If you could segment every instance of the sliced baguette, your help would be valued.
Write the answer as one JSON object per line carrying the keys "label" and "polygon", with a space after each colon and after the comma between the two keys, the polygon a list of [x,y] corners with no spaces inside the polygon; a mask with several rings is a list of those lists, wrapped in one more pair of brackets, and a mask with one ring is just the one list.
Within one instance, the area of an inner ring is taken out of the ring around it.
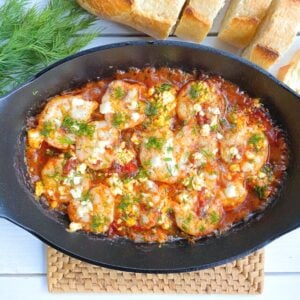
{"label": "sliced baguette", "polygon": [[256,32],[258,27],[265,15],[270,5],[272,0],[246,0],[242,1],[238,0],[232,0],[229,6],[225,16],[222,22],[219,32],[218,37],[222,40],[239,48],[243,48],[247,46],[250,42],[254,36]]}
{"label": "sliced baguette", "polygon": [[280,68],[278,72],[278,79],[282,81],[287,84],[287,85],[298,93],[300,94],[300,49],[294,56],[288,65],[286,65]]}
{"label": "sliced baguette", "polygon": [[76,0],[86,10],[100,17],[122,23],[132,27],[145,33],[159,39],[166,39],[177,22],[180,13],[184,5],[185,0],[122,0]]}
{"label": "sliced baguette", "polygon": [[242,56],[264,68],[267,69],[278,60],[278,58],[286,52],[291,45],[298,31],[300,20],[300,0],[273,0],[273,1],[268,11],[266,16],[258,30],[253,40],[250,44],[244,51]]}
{"label": "sliced baguette", "polygon": [[218,13],[224,5],[225,0],[212,0],[208,1],[204,0],[190,0],[185,7],[182,14],[175,31],[175,35],[183,39],[190,40],[198,43],[202,41],[206,37],[212,26],[213,21]]}

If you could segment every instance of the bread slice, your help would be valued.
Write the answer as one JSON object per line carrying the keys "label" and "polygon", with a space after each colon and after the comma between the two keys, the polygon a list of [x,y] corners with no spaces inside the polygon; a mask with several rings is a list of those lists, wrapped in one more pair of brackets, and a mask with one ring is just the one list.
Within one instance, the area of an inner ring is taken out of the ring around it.
{"label": "bread slice", "polygon": [[238,0],[232,0],[229,6],[220,28],[218,36],[221,40],[233,45],[239,48],[243,48],[247,46],[250,42],[254,36],[256,32],[259,25],[263,19],[270,5],[272,0],[246,0],[242,1]]}
{"label": "bread slice", "polygon": [[300,0],[273,0],[265,18],[258,30],[253,40],[250,44],[244,51],[242,56],[264,68],[267,69],[278,60],[278,58],[286,52],[291,45],[297,33],[300,23]]}
{"label": "bread slice", "polygon": [[182,9],[186,0],[115,0],[76,0],[80,5],[91,13],[109,20],[111,20],[125,24],[143,32],[156,38],[161,39],[167,38],[175,25]]}
{"label": "bread slice", "polygon": [[203,0],[190,0],[187,4],[184,9],[181,17],[178,23],[175,31],[175,35],[183,39],[190,40],[198,43],[202,41],[207,35],[212,26],[214,20],[216,16],[223,6],[226,0],[209,0],[211,1]]}
{"label": "bread slice", "polygon": [[288,65],[286,65],[280,68],[278,72],[278,79],[282,81],[287,84],[287,85],[298,93],[300,94],[300,50],[298,50]]}

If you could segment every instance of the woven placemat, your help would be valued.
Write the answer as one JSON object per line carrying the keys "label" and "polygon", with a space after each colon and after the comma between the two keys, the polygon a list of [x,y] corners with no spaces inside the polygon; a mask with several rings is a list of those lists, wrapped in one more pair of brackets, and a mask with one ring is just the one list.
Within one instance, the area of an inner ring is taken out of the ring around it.
{"label": "woven placemat", "polygon": [[76,259],[72,258],[49,247],[48,252],[48,287],[50,292],[99,292],[122,293],[182,293],[194,294],[199,293],[254,294],[258,294],[262,292],[264,279],[264,251],[260,250],[246,257],[218,267],[199,271],[185,273],[171,274],[145,274],[125,272],[94,266]]}

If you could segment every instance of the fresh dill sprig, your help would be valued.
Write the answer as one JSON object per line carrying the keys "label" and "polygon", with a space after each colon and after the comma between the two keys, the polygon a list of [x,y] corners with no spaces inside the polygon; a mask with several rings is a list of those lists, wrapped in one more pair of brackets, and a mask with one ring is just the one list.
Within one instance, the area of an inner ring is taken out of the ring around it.
{"label": "fresh dill sprig", "polygon": [[85,30],[93,24],[96,18],[88,14],[77,5],[76,1],[64,0],[50,0],[45,8],[39,9],[35,6],[28,8],[28,0],[6,0],[0,9],[0,95],[5,94],[18,85],[26,80],[46,66],[53,62],[76,52],[88,44],[94,38],[98,35],[99,31],[95,30],[88,33]]}

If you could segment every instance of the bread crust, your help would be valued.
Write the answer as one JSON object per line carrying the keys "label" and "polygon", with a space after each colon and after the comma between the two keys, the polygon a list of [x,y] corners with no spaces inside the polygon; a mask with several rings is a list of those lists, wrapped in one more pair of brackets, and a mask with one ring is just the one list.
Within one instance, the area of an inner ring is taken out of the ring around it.
{"label": "bread crust", "polygon": [[243,52],[242,56],[264,68],[267,69],[278,60],[278,58],[284,54],[288,50],[297,34],[300,23],[300,0],[274,0],[272,3],[264,20],[260,26],[253,40],[247,48]]}
{"label": "bread crust", "polygon": [[225,2],[224,0],[212,0],[208,1],[204,0],[190,0],[184,9],[181,17],[178,23],[175,31],[175,35],[183,39],[190,40],[198,43],[202,41],[207,35],[212,26],[214,20],[216,16],[223,6]]}
{"label": "bread crust", "polygon": [[288,85],[290,87],[300,94],[300,50],[298,50],[293,57],[289,64],[286,65],[280,68],[277,75],[278,79],[282,81]]}
{"label": "bread crust", "polygon": [[176,23],[185,2],[185,0],[162,0],[158,1],[154,0],[113,0],[115,1],[107,0],[77,0],[82,7],[91,13],[103,18],[121,23],[132,27],[156,38],[160,39],[164,39],[168,37]]}
{"label": "bread crust", "polygon": [[239,48],[243,48],[247,46],[250,42],[254,36],[256,32],[259,25],[263,19],[270,5],[272,0],[246,0],[242,1],[238,0],[232,0],[228,8],[224,18],[221,25],[218,36],[221,40],[233,45]]}

